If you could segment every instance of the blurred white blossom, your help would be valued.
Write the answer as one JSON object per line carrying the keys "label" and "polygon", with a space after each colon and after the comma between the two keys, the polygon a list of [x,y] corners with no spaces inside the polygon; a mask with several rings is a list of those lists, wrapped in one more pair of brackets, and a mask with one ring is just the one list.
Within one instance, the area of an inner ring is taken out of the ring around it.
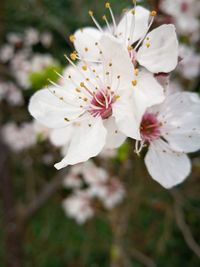
{"label": "blurred white blossom", "polygon": [[90,219],[94,215],[94,211],[91,205],[90,197],[87,191],[76,191],[75,194],[69,197],[65,200],[63,202],[63,207],[65,211],[68,216],[73,218],[78,222],[76,223],[82,224],[86,222],[86,220]]}
{"label": "blurred white blossom", "polygon": [[0,61],[4,63],[6,63],[10,60],[11,60],[14,54],[14,47],[12,45],[6,44],[0,48]]}

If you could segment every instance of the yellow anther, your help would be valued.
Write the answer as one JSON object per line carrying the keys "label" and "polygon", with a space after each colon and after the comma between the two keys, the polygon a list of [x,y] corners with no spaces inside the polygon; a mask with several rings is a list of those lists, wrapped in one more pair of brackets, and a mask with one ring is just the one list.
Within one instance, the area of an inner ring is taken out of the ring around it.
{"label": "yellow anther", "polygon": [[134,73],[137,77],[139,73],[139,69],[137,67],[134,71]]}
{"label": "yellow anther", "polygon": [[86,47],[85,46],[85,50],[84,48],[85,52],[88,52],[89,49]]}
{"label": "yellow anther", "polygon": [[72,44],[75,40],[76,39],[74,35],[70,35],[69,38],[70,42],[72,42]]}
{"label": "yellow anther", "polygon": [[135,9],[132,9],[131,12],[134,16],[135,14]]}
{"label": "yellow anther", "polygon": [[83,65],[85,66],[82,66],[82,69],[85,71],[87,71],[87,66]]}
{"label": "yellow anther", "polygon": [[80,85],[81,87],[85,87],[85,86],[84,82],[81,82]]}
{"label": "yellow anther", "polygon": [[88,14],[90,15],[88,16],[93,16],[93,14],[94,14],[92,10],[89,10]]}
{"label": "yellow anther", "polygon": [[86,102],[89,100],[85,97],[83,100]]}
{"label": "yellow anther", "polygon": [[137,3],[137,0],[134,0],[132,1],[134,5]]}
{"label": "yellow anther", "polygon": [[79,94],[81,91],[79,88],[76,88],[76,90]]}
{"label": "yellow anther", "polygon": [[133,86],[136,86],[137,85],[137,81],[135,80],[133,80],[132,83]]}
{"label": "yellow anther", "polygon": [[70,54],[70,58],[74,61],[76,60],[77,56],[76,52],[74,52]]}
{"label": "yellow anther", "polygon": [[116,95],[115,98],[117,100],[121,97],[118,95]]}
{"label": "yellow anther", "polygon": [[110,8],[110,3],[108,1],[105,5],[105,8]]}
{"label": "yellow anther", "polygon": [[125,9],[122,10],[122,13],[126,13],[127,11],[126,7]]}
{"label": "yellow anther", "polygon": [[146,43],[146,47],[149,48],[150,47],[150,43]]}
{"label": "yellow anther", "polygon": [[157,13],[154,9],[153,12],[152,10],[150,14],[153,18],[154,17],[158,14]]}
{"label": "yellow anther", "polygon": [[132,46],[128,46],[128,51],[132,51],[133,47],[132,49]]}
{"label": "yellow anther", "polygon": [[106,20],[107,19],[105,15],[103,15],[102,18],[104,20]]}

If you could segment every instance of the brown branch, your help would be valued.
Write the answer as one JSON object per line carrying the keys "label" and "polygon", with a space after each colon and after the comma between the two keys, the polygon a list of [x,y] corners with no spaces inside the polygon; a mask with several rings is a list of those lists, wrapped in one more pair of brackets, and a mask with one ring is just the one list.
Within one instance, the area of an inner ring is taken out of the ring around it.
{"label": "brown branch", "polygon": [[195,240],[193,236],[190,228],[185,221],[185,218],[183,208],[183,202],[180,193],[176,190],[175,189],[170,191],[174,199],[174,207],[175,217],[177,225],[181,232],[183,236],[185,241],[188,246],[199,259],[200,257],[200,247]]}
{"label": "brown branch", "polygon": [[132,249],[130,249],[130,254],[139,262],[143,264],[144,266],[149,267],[156,267],[156,265],[154,261],[150,258],[144,254],[142,252],[135,249],[130,248]]}
{"label": "brown branch", "polygon": [[18,219],[15,203],[16,203],[14,192],[13,180],[10,171],[10,161],[9,152],[7,148],[1,141],[2,140],[0,137],[0,190],[2,202],[3,218],[3,224],[5,243],[5,267],[21,267],[22,255],[22,250],[23,230],[23,226]]}
{"label": "brown branch", "polygon": [[43,207],[48,200],[62,187],[62,182],[63,178],[67,175],[66,171],[60,171],[52,180],[52,181],[48,183],[34,199],[29,204],[24,207],[22,212],[24,217],[24,221],[26,221],[27,222],[39,209]]}

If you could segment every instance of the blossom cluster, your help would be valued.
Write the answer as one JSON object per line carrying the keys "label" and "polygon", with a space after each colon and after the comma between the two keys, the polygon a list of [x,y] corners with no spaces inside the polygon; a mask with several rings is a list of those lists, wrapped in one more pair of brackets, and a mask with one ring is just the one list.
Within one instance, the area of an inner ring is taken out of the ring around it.
{"label": "blossom cluster", "polygon": [[106,149],[119,148],[128,137],[135,141],[135,153],[140,154],[143,148],[148,148],[144,160],[151,177],[166,188],[170,188],[182,182],[189,174],[191,170],[191,163],[186,153],[194,152],[200,149],[200,97],[194,93],[173,91],[169,75],[177,66],[179,62],[179,48],[175,26],[171,24],[164,24],[152,30],[150,30],[156,16],[156,11],[150,11],[141,6],[137,6],[134,0],[134,8],[125,10],[119,23],[116,22],[110,3],[106,3],[105,7],[108,11],[113,23],[109,23],[107,16],[102,16],[107,26],[102,28],[94,16],[93,10],[88,12],[96,27],[88,27],[77,30],[70,38],[76,50],[66,57],[71,66],[67,69],[63,75],[58,74],[62,82],[57,84],[53,82],[48,88],[40,90],[33,95],[30,101],[29,110],[32,116],[41,123],[52,130],[54,143],[63,147],[65,156],[59,163],[54,165],[57,169],[83,162],[97,155]]}
{"label": "blossom cluster", "polygon": [[0,47],[0,63],[3,64],[9,68],[10,73],[12,73],[19,87],[23,89],[29,89],[31,86],[30,75],[34,72],[38,72],[42,70],[48,66],[55,64],[55,61],[51,55],[49,54],[34,53],[34,46],[41,45],[45,48],[49,48],[51,44],[52,40],[52,36],[49,32],[39,33],[35,28],[29,28],[25,30],[25,32],[20,34],[12,32],[7,35],[6,40],[7,41],[4,45]]}
{"label": "blossom cluster", "polygon": [[74,192],[63,201],[63,207],[67,215],[75,219],[80,224],[84,223],[87,219],[91,218],[98,209],[98,201],[102,203],[105,209],[110,210],[122,201],[125,195],[125,191],[121,183],[117,178],[113,177],[109,177],[109,174],[102,168],[96,166],[91,160],[86,162],[75,165],[71,168],[69,174],[64,178],[63,182],[63,186],[68,189],[72,189]]}

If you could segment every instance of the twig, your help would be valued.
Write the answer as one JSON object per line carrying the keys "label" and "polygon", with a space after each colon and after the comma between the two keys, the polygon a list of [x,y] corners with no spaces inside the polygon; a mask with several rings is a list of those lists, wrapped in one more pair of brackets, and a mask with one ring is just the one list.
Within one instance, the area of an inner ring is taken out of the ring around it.
{"label": "twig", "polygon": [[154,261],[150,258],[144,254],[142,252],[135,249],[130,249],[130,253],[134,258],[145,266],[148,267],[156,267],[156,265]]}
{"label": "twig", "polygon": [[2,139],[0,137],[0,190],[2,202],[3,220],[4,226],[3,230],[4,230],[5,254],[5,267],[21,267],[22,255],[23,226],[18,220],[16,208],[16,204],[15,206],[16,201],[14,192],[13,179],[10,172],[10,162],[9,151],[6,146],[2,143]]}
{"label": "twig", "polygon": [[200,257],[200,247],[195,240],[191,232],[190,228],[185,221],[185,218],[183,209],[182,204],[181,197],[178,191],[176,190],[171,190],[171,193],[174,199],[174,209],[177,225],[182,233],[183,236],[185,241],[188,246],[194,253],[199,259]]}
{"label": "twig", "polygon": [[53,180],[46,185],[41,191],[32,201],[32,202],[27,205],[26,206],[23,211],[24,220],[26,221],[30,219],[49,199],[53,195],[57,192],[57,190],[61,188],[63,178],[65,177],[66,173],[66,171],[60,171],[53,179]]}

